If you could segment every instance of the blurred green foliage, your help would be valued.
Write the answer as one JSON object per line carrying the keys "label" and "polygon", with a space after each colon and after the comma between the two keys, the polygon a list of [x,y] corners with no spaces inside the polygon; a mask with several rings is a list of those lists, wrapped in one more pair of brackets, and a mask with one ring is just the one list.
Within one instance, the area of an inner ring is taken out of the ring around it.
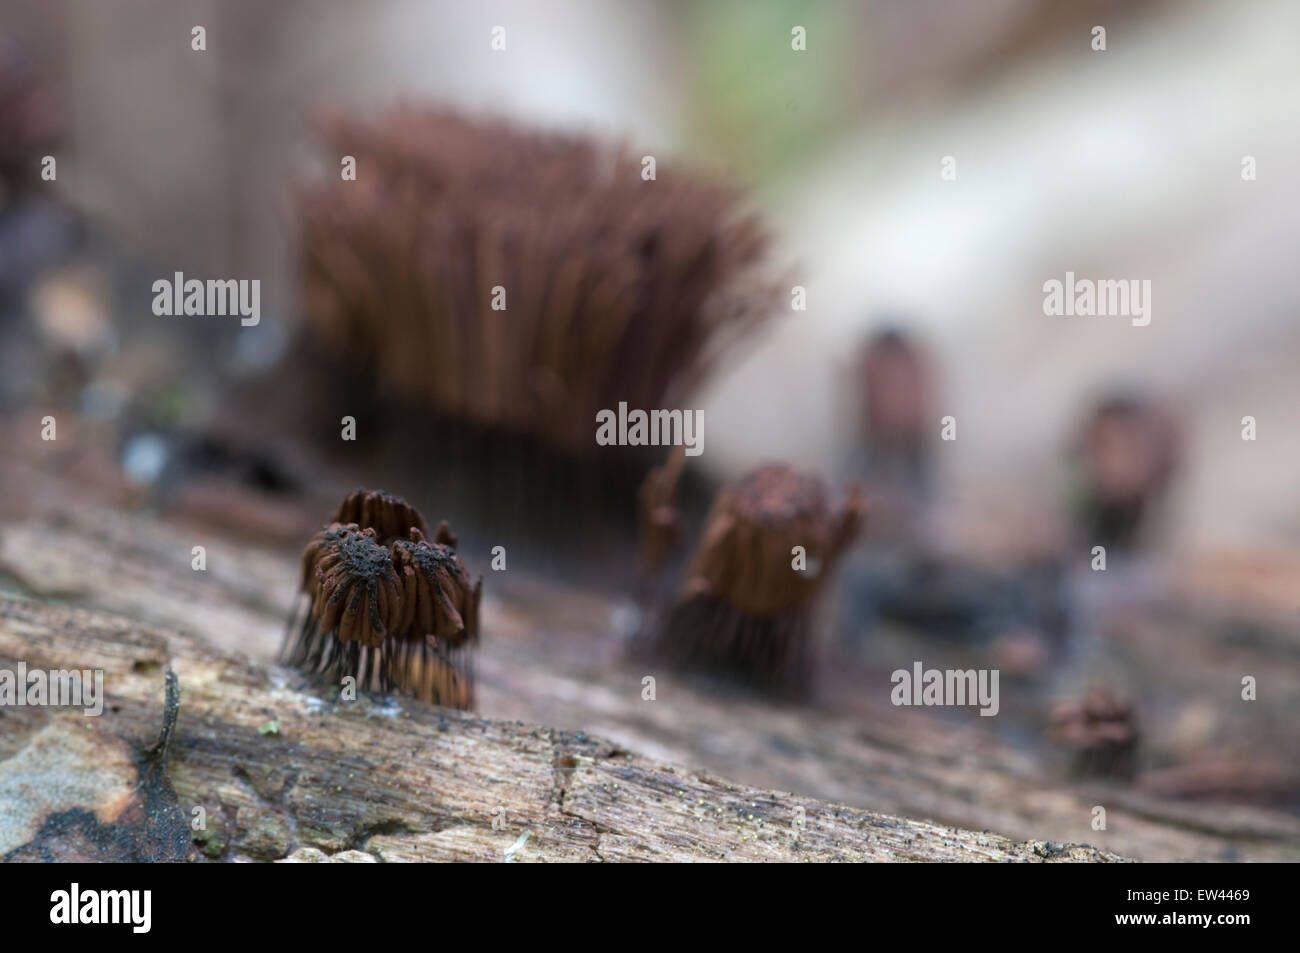
{"label": "blurred green foliage", "polygon": [[[823,0],[714,0],[702,3],[683,3],[680,10],[685,47],[689,52],[687,94],[692,133],[709,159],[720,161],[754,184],[778,177],[814,154],[844,121],[851,107],[852,23],[846,24],[845,13],[857,9],[854,5]],[[806,31],[806,51],[792,50],[792,30],[799,25]]]}

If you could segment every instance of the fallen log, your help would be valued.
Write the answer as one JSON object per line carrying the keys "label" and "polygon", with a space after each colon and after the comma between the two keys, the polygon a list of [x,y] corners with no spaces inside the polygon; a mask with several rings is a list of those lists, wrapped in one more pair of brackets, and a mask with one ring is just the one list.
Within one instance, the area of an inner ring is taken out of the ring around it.
{"label": "fallen log", "polygon": [[406,699],[361,697],[350,703],[320,692],[292,673],[216,649],[198,638],[104,612],[70,608],[31,598],[0,601],[0,668],[103,671],[106,697],[102,716],[48,707],[0,707],[0,856],[7,860],[88,860],[667,861],[1116,861],[1122,858],[1087,846],[1008,839],[740,785],[645,758],[583,733],[480,718]]}
{"label": "fallen log", "polygon": [[[606,745],[736,782],[738,790],[796,792],[780,804],[842,803],[872,816],[926,818],[939,830],[993,830],[1015,842],[1084,842],[1139,861],[1294,861],[1300,858],[1300,817],[1277,808],[1277,793],[1295,789],[1291,773],[1259,769],[1233,783],[1252,795],[1233,804],[1187,776],[1202,751],[1215,750],[1225,766],[1254,762],[1294,765],[1286,715],[1299,688],[1290,644],[1281,640],[1225,645],[1212,627],[1164,617],[1143,620],[1142,637],[1126,641],[1127,664],[1147,673],[1148,703],[1168,706],[1165,719],[1146,722],[1152,767],[1130,785],[1100,780],[1072,781],[1034,751],[1011,745],[980,718],[954,719],[887,704],[888,671],[875,673],[884,693],[863,692],[862,672],[840,677],[826,697],[811,705],[791,706],[685,679],[628,660],[621,637],[633,612],[624,596],[543,577],[517,558],[485,586],[482,650],[477,663],[478,712],[494,720],[553,726],[546,738],[600,736]],[[300,541],[278,546],[265,535],[270,513],[293,512],[304,527],[360,479],[320,488],[319,497],[292,503],[240,491],[241,507],[216,526],[180,506],[153,517],[106,474],[113,471],[84,439],[56,459],[20,441],[40,428],[4,433],[23,452],[0,460],[0,594],[47,607],[76,605],[114,620],[114,633],[161,632],[143,695],[150,705],[133,729],[126,763],[136,765],[136,747],[154,744],[161,726],[164,662],[175,657],[182,695],[178,732],[184,732],[198,702],[184,659],[226,653],[218,670],[261,672],[282,687],[298,685],[297,676],[271,666],[295,597]],[[265,809],[238,774],[225,779],[210,851],[221,857],[256,854],[214,845],[257,828]],[[1269,690],[1256,702],[1238,709],[1213,704],[1225,678],[1225,650],[1241,672],[1269,671]],[[0,709],[0,760],[14,756],[31,738],[33,714]],[[15,661],[49,652],[50,638],[29,636],[0,655]],[[257,837],[279,846],[292,828],[283,809]],[[1197,713],[1232,715],[1210,749],[1201,736],[1215,726]],[[266,755],[271,733],[251,740],[250,757]],[[207,571],[192,568],[192,547],[206,546]],[[656,675],[658,699],[645,700],[642,679]],[[56,660],[73,663],[85,647],[67,646]],[[274,720],[276,710],[262,699],[259,726]],[[333,858],[374,858],[373,854],[335,850]],[[504,834],[524,835],[507,811]],[[174,748],[169,770],[184,793]],[[1105,829],[1099,829],[1096,807],[1105,807]],[[190,792],[190,807],[211,805]],[[244,767],[248,778],[272,770]],[[1177,651],[1181,666],[1161,664]],[[366,840],[344,833],[341,843]]]}

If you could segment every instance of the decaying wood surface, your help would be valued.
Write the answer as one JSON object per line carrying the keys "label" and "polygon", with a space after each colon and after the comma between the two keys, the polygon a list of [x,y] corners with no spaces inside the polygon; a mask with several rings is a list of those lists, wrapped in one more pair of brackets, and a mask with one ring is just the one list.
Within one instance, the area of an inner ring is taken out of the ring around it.
{"label": "decaying wood surface", "polygon": [[[4,709],[4,742],[0,754],[0,854],[10,860],[181,858],[191,834],[199,857],[271,860],[477,860],[506,861],[701,860],[1118,860],[1117,856],[1086,847],[1011,840],[738,785],[652,761],[581,733],[461,715],[413,701],[361,698],[352,704],[324,698],[289,675],[213,649],[198,639],[117,616],[14,598],[0,603],[0,661],[46,669],[104,670],[108,703],[101,717],[44,708]],[[171,669],[179,682],[179,707],[166,712],[164,680]],[[204,809],[205,830],[190,832],[196,807]],[[165,747],[158,740],[170,716],[176,723]]]}
{"label": "decaying wood surface", "polygon": [[[50,828],[76,856],[93,849],[159,857],[176,850],[174,840],[138,842],[146,819],[208,812],[197,856],[318,859],[482,858],[509,859],[850,859],[1057,857],[1059,843],[1097,845],[1062,856],[1151,860],[1300,860],[1300,819],[1282,810],[1174,798],[1170,792],[1224,784],[1215,767],[1161,768],[1132,786],[1068,783],[1029,754],[1000,740],[978,719],[943,719],[923,710],[863,704],[776,705],[630,664],[617,634],[627,631],[630,599],[560,586],[517,565],[485,580],[477,712],[467,717],[407,701],[338,705],[272,663],[297,586],[298,543],[356,482],[347,475],[293,504],[214,486],[205,492],[223,501],[221,520],[204,520],[199,487],[158,514],[147,514],[91,452],[61,429],[58,444],[28,445],[11,433],[15,454],[0,462],[0,592],[13,597],[0,614],[0,666],[104,667],[113,709],[96,719],[47,709],[0,709],[0,853],[19,857],[51,814],[63,818]],[[155,775],[159,757],[147,754],[164,726],[164,674],[169,665],[178,675],[181,707],[165,761],[179,814],[168,814],[165,784],[133,786],[139,772]],[[1261,643],[1239,647],[1285,711],[1297,688],[1292,666],[1273,664],[1283,647]],[[1190,670],[1218,691],[1224,675],[1216,646],[1172,631],[1151,644],[1207,660]],[[1276,790],[1290,783],[1263,760],[1253,774],[1231,764],[1227,779]],[[194,545],[206,547],[206,571],[190,567]],[[657,677],[657,700],[641,696],[646,673]],[[1092,829],[1096,806],[1106,807],[1106,830]],[[279,733],[257,731],[278,719]],[[794,837],[799,806],[806,822]]]}

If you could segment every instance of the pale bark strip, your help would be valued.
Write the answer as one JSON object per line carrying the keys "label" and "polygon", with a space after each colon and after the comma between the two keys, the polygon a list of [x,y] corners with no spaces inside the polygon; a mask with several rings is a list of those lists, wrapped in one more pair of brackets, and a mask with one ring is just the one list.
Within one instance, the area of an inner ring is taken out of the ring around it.
{"label": "pale bark strip", "polygon": [[[4,709],[0,780],[18,791],[26,774],[44,771],[43,802],[0,816],[0,841],[11,860],[50,854],[107,858],[111,850],[142,853],[140,808],[128,793],[164,726],[164,672],[174,668],[181,688],[179,719],[166,747],[168,775],[181,816],[190,819],[196,806],[205,808],[207,830],[195,832],[195,858],[529,861],[671,860],[856,861],[944,860],[1115,861],[1120,857],[1087,847],[1011,840],[738,785],[643,758],[581,733],[483,719],[404,700],[362,700],[340,705],[283,670],[262,667],[184,634],[96,611],[72,609],[36,600],[0,601],[0,667],[104,669],[108,700],[101,718],[48,709]],[[47,845],[40,843],[42,823],[74,814],[95,817]],[[176,810],[156,823],[175,824]]]}

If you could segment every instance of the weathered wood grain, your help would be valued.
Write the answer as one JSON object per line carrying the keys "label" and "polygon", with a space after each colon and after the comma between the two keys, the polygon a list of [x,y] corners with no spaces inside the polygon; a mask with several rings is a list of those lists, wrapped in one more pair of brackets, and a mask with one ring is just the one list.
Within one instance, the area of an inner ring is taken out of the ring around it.
{"label": "weathered wood grain", "polygon": [[[1179,619],[1153,619],[1129,646],[1131,666],[1156,666],[1177,651],[1181,666],[1158,674],[1162,693],[1185,710],[1163,737],[1181,744],[1132,786],[1071,782],[1031,751],[1010,745],[980,718],[942,718],[922,709],[894,709],[855,680],[832,698],[801,706],[780,705],[629,662],[620,638],[635,611],[630,598],[542,579],[514,558],[507,573],[491,573],[485,585],[477,712],[492,721],[441,714],[437,725],[548,725],[547,730],[512,728],[520,740],[533,730],[553,796],[559,740],[599,735],[603,743],[652,760],[588,757],[593,772],[652,762],[729,778],[761,808],[760,840],[788,824],[797,804],[842,803],[860,811],[930,820],[937,829],[993,830],[1015,841],[1086,842],[1118,855],[1145,860],[1300,860],[1300,818],[1273,808],[1199,801],[1170,793],[1223,788],[1225,777],[1239,786],[1285,791],[1290,781],[1268,766],[1286,764],[1285,719],[1300,688],[1288,643],[1252,642],[1228,646]],[[271,665],[295,591],[296,547],[265,537],[266,513],[282,505],[307,527],[358,479],[313,489],[314,496],[284,504],[243,493],[240,508],[216,524],[176,505],[149,516],[85,438],[57,447],[9,434],[18,453],[0,461],[0,589],[50,613],[80,605],[114,634],[99,652],[121,652],[149,631],[152,646],[109,681],[118,702],[129,746],[104,745],[105,768],[85,782],[111,805],[122,784],[112,765],[129,774],[161,727],[162,670],[174,663],[184,694],[172,769],[178,792],[219,817],[204,845],[219,856],[267,856],[317,841],[336,858],[365,859],[348,844],[454,844],[485,837],[500,851],[514,843],[545,810],[506,802],[506,830],[481,829],[479,815],[462,829],[413,796],[400,798],[401,811],[370,822],[358,794],[314,757],[306,762],[339,787],[330,810],[342,817],[328,838],[275,800],[286,787],[302,796],[297,775],[276,767],[277,740],[301,743],[284,720],[280,737],[255,733],[276,716],[282,696],[313,711],[332,711],[339,725],[420,722],[426,710],[417,705],[334,710]],[[185,733],[198,705],[212,711],[219,733],[244,745],[238,762],[214,760],[204,787],[185,773],[220,742]],[[11,758],[56,716],[10,710],[0,716],[0,758]],[[1267,695],[1257,706],[1207,704],[1234,686],[1237,670],[1267,673]],[[50,652],[51,638],[11,615],[3,659]],[[95,745],[107,717],[52,726],[40,744]],[[627,830],[593,830],[588,817],[584,844],[602,840],[601,856],[618,856]],[[575,770],[560,817],[574,824],[583,773]],[[1221,743],[1196,713],[1211,710],[1231,715]],[[1204,750],[1221,758],[1210,775],[1179,753]],[[207,547],[207,571],[191,569],[191,546]],[[643,699],[641,679],[650,673],[658,679],[657,701]],[[1261,754],[1255,775],[1242,769],[1242,750]],[[339,745],[321,734],[308,749],[332,753]],[[439,750],[421,734],[406,755]],[[758,797],[767,790],[793,791],[806,800]],[[1091,828],[1096,805],[1107,810],[1106,830]],[[536,856],[536,830],[514,858]],[[243,681],[255,676],[263,686],[254,704]],[[438,774],[422,768],[417,782],[432,791]],[[623,786],[610,796],[621,811],[632,797]],[[89,644],[83,639],[60,650],[67,660]],[[685,804],[667,797],[662,804],[685,811]],[[483,811],[481,794],[465,801]]]}
{"label": "weathered wood grain", "polygon": [[[289,673],[255,664],[188,636],[116,616],[34,600],[6,599],[0,606],[0,665],[50,669],[100,669],[105,673],[107,704],[101,717],[45,708],[1,709],[5,740],[0,762],[0,797],[10,804],[0,818],[0,854],[10,859],[70,858],[121,859],[143,856],[147,840],[168,840],[202,807],[206,829],[192,832],[196,857],[268,860],[366,860],[592,861],[1119,860],[1115,855],[1086,847],[1011,840],[738,785],[643,758],[585,734],[448,712],[415,701],[371,699],[345,703],[321,695]],[[165,765],[175,800],[154,808],[153,823],[139,824],[138,787],[165,721],[164,673],[174,669],[180,686],[179,710]]]}

